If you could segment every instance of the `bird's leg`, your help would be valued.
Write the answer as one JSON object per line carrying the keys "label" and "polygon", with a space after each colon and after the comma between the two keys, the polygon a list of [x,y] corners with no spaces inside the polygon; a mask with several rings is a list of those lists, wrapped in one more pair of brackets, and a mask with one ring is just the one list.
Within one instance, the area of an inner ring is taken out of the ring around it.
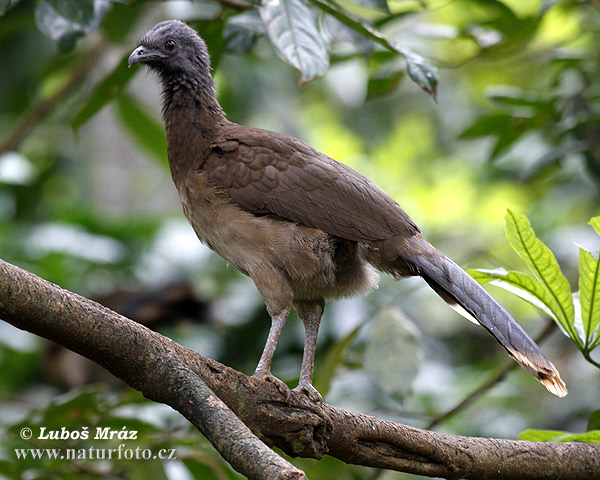
{"label": "bird's leg", "polygon": [[321,319],[324,309],[324,300],[317,301],[300,301],[294,302],[294,306],[305,327],[305,342],[299,384],[293,391],[299,391],[305,394],[314,401],[322,402],[322,397],[312,384],[313,372],[317,338],[319,328]]}
{"label": "bird's leg", "polygon": [[289,314],[289,308],[288,311],[271,317],[272,323],[264,349],[253,376],[256,377],[266,377],[271,375],[270,368],[272,360],[279,338]]}
{"label": "bird's leg", "polygon": [[289,395],[289,389],[285,383],[274,376],[270,372],[271,364],[281,333],[291,309],[292,299],[293,293],[285,274],[279,270],[255,269],[249,273],[264,300],[269,314],[271,318],[271,325],[265,347],[253,376],[254,377],[270,381],[276,385],[283,395]]}

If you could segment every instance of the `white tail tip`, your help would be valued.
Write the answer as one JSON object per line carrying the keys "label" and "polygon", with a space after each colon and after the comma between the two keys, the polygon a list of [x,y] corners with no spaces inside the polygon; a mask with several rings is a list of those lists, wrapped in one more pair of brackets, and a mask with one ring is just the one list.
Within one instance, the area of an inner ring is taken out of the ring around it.
{"label": "white tail tip", "polygon": [[537,377],[540,382],[545,386],[548,391],[557,396],[561,398],[566,396],[568,392],[566,386],[564,382],[560,377],[557,371],[555,371],[549,374],[539,373]]}

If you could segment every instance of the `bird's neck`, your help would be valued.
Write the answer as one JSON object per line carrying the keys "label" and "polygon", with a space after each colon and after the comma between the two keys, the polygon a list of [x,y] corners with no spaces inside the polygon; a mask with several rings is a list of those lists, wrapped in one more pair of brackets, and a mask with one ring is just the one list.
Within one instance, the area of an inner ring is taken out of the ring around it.
{"label": "bird's neck", "polygon": [[166,117],[170,110],[180,108],[191,108],[196,109],[207,121],[212,116],[222,117],[224,113],[216,97],[216,91],[214,81],[210,74],[207,70],[206,72],[195,72],[188,74],[175,74],[171,72],[161,72],[162,98],[163,115]]}
{"label": "bird's neck", "polygon": [[218,134],[219,129],[225,120],[225,115],[217,100],[214,81],[207,71],[206,74],[198,75],[191,77],[161,75],[163,93],[162,107],[168,146],[168,153],[171,170],[174,176],[183,173],[194,166],[188,164],[190,160],[199,161],[198,155],[205,150],[206,145],[211,143]]}

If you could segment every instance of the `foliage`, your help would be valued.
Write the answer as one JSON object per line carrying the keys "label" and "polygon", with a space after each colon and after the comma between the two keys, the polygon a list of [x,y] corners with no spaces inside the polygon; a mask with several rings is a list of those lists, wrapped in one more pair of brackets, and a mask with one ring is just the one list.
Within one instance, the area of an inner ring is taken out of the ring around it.
{"label": "foliage", "polygon": [[[535,278],[516,272],[481,270],[474,270],[470,273],[482,284],[489,283],[499,286],[517,295],[537,308],[543,313],[553,318],[564,334],[570,338],[588,361],[600,369],[600,364],[591,358],[591,353],[600,343],[600,333],[598,327],[600,323],[600,259],[596,259],[589,251],[580,247],[579,291],[571,293],[569,283],[563,274],[553,253],[537,237],[527,218],[510,210],[505,218],[507,238],[512,247],[525,262],[533,273]],[[600,217],[593,217],[589,222],[600,235]]]}
{"label": "foliage", "polygon": [[596,443],[600,443],[600,431],[591,431],[581,434],[572,434],[568,432],[556,431],[545,431],[529,430],[522,433],[519,437],[520,440],[550,442],[577,442]]}
{"label": "foliage", "polygon": [[[483,284],[489,283],[507,290],[528,302],[553,319],[565,335],[569,337],[581,352],[586,360],[598,368],[600,364],[591,357],[591,353],[600,343],[600,333],[598,327],[600,323],[600,311],[597,306],[600,301],[600,259],[596,259],[589,251],[580,247],[579,291],[571,293],[568,281],[564,276],[553,253],[536,235],[526,216],[509,211],[505,218],[507,238],[512,247],[525,262],[533,273],[535,278],[516,271],[494,270],[471,270],[471,275]],[[521,433],[518,439],[531,441],[576,442],[600,443],[600,430],[591,428],[596,426],[591,419],[598,416],[596,411],[590,418],[587,432],[582,434],[573,434],[568,432],[530,429]],[[589,222],[600,235],[600,217],[593,217]]]}

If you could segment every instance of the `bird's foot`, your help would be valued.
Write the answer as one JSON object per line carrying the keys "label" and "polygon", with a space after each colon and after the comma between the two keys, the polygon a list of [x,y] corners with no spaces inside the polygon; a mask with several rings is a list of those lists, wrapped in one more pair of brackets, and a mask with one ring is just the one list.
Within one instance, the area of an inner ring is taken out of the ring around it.
{"label": "bird's foot", "polygon": [[317,403],[323,403],[323,399],[321,395],[313,385],[309,383],[301,383],[291,391],[301,393],[307,396],[312,402]]}
{"label": "bird's foot", "polygon": [[288,398],[291,391],[287,384],[273,375],[269,372],[265,374],[259,374],[255,373],[252,377],[255,378],[272,383],[277,387],[281,394]]}

